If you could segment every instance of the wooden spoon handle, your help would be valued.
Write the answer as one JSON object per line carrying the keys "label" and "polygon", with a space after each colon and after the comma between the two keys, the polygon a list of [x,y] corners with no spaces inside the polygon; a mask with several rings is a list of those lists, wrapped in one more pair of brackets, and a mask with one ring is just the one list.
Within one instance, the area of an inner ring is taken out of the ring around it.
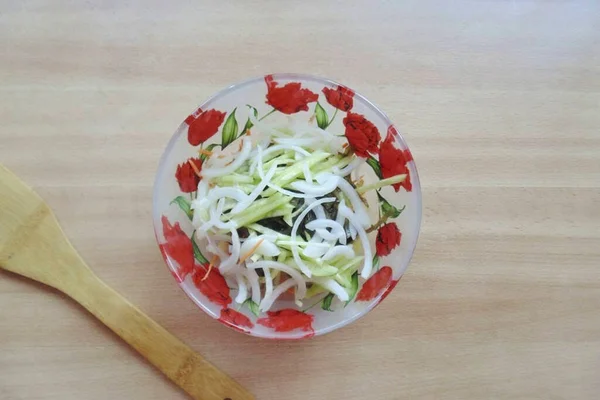
{"label": "wooden spoon handle", "polygon": [[103,282],[90,271],[78,277],[78,287],[71,286],[67,293],[140,353],[151,363],[185,391],[193,398],[199,400],[251,400],[255,398],[235,381],[219,370],[167,331]]}

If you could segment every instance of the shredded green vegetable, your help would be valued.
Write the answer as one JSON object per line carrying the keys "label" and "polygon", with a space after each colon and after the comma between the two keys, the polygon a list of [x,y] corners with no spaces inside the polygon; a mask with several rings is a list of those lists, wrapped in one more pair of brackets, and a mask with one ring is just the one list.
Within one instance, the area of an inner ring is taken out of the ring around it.
{"label": "shredded green vegetable", "polygon": [[[239,271],[240,266],[257,263],[242,279],[239,275],[231,275],[246,289],[240,290],[236,301],[241,304],[253,304],[259,311],[267,311],[280,293],[292,284],[285,282],[291,279],[297,302],[328,292],[327,310],[334,295],[345,303],[356,295],[359,271],[371,267],[372,252],[369,243],[363,242],[366,227],[373,223],[363,209],[361,194],[401,182],[406,176],[400,175],[356,187],[350,178],[343,186],[340,181],[348,178],[334,173],[356,163],[356,156],[302,145],[303,152],[297,152],[297,147],[271,143],[260,150],[255,146],[238,168],[221,167],[228,173],[212,173],[215,178],[201,182],[205,187],[205,198],[192,204],[194,219],[198,234],[208,236],[220,249],[229,248],[228,258],[221,260],[220,268],[225,275],[231,271]],[[293,130],[279,130],[282,137],[294,137]],[[262,162],[258,163],[259,151],[263,153]],[[257,284],[262,290],[256,294]],[[268,180],[267,172],[274,173]],[[336,199],[333,203],[325,197]]]}

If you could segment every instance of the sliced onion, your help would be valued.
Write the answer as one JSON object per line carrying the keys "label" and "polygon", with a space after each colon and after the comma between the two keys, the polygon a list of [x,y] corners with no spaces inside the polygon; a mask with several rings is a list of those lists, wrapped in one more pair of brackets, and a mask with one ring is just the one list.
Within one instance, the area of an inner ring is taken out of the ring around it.
{"label": "sliced onion", "polygon": [[[316,218],[321,219],[325,219],[326,217],[326,215],[323,207],[321,206],[323,205],[318,205],[314,207],[313,211],[315,215]],[[307,201],[309,205],[313,204],[316,200],[313,198],[308,198]]]}
{"label": "sliced onion", "polygon": [[237,265],[239,259],[241,243],[240,244],[239,236],[236,229],[232,227],[231,232],[231,239],[232,245],[231,243],[230,250],[231,254],[228,258],[221,262],[219,267],[219,271],[223,274],[227,273]]}
{"label": "sliced onion", "polygon": [[235,215],[249,207],[258,197],[267,186],[270,182],[274,175],[278,164],[273,164],[267,173],[262,179],[255,189],[235,206],[231,212],[231,215]]}
{"label": "sliced onion", "polygon": [[299,241],[283,240],[279,240],[276,242],[282,245],[293,246],[315,246],[325,248],[325,250],[330,249],[331,245],[327,243],[319,243],[307,242]]}
{"label": "sliced onion", "polygon": [[248,295],[247,285],[246,285],[244,276],[241,272],[237,272],[235,275],[236,280],[238,289],[238,293],[235,299],[235,302],[241,304],[247,299]]}
{"label": "sliced onion", "polygon": [[224,222],[220,220],[220,217],[223,213],[225,198],[221,198],[217,203],[216,207],[213,205],[210,210],[211,218],[209,222],[212,226],[215,226],[220,229],[227,230],[233,229],[235,226],[235,222],[232,221],[228,222]]}
{"label": "sliced onion", "polygon": [[312,280],[317,283],[324,288],[335,294],[340,300],[345,302],[349,300],[348,294],[344,288],[332,278],[313,278]]}
{"label": "sliced onion", "polygon": [[359,225],[366,228],[366,227],[370,226],[370,222],[367,211],[358,194],[354,188],[350,184],[350,183],[343,179],[339,179],[338,186],[344,193],[349,199],[355,212],[356,216],[355,220],[359,221]]}
{"label": "sliced onion", "polygon": [[251,291],[252,301],[258,305],[261,301],[261,292],[259,278],[255,270],[251,269],[244,268],[244,273],[249,282],[251,287]]}
{"label": "sliced onion", "polygon": [[242,140],[243,145],[242,149],[239,153],[235,155],[235,159],[231,164],[224,166],[215,166],[211,168],[202,169],[201,174],[203,178],[213,178],[231,174],[240,167],[248,158],[252,148],[251,140],[244,138]]}
{"label": "sliced onion", "polygon": [[276,151],[283,150],[291,150],[302,155],[303,156],[310,156],[310,152],[297,145],[289,144],[280,144],[278,145],[274,145],[265,150],[263,148],[262,155],[263,157]]}
{"label": "sliced onion", "polygon": [[268,257],[275,257],[281,253],[280,249],[270,240],[263,235],[258,236],[249,237],[244,243],[241,247],[240,252],[241,255],[244,255],[250,252],[260,241],[260,245],[255,249],[254,254],[256,254]]}
{"label": "sliced onion", "polygon": [[208,184],[206,180],[200,180],[197,187],[197,195],[196,199],[201,199],[205,197],[206,197],[209,188]]}
{"label": "sliced onion", "polygon": [[240,189],[232,187],[217,187],[211,189],[207,197],[211,202],[213,202],[225,197],[233,198],[239,202],[244,201],[248,196]]}
{"label": "sliced onion", "polygon": [[259,261],[252,263],[246,263],[246,267],[251,270],[259,268],[268,269],[268,268],[275,269],[288,274],[297,286],[296,294],[297,298],[303,298],[306,294],[306,284],[305,280],[299,272],[293,268],[286,264],[274,261]]}
{"label": "sliced onion", "polygon": [[352,246],[334,246],[327,251],[323,257],[323,261],[327,261],[333,259],[337,257],[343,256],[344,258],[351,259],[356,256]]}
{"label": "sliced onion", "polygon": [[263,269],[265,284],[265,295],[263,299],[271,296],[273,291],[273,283],[272,278],[269,267],[264,267],[266,268],[261,268]]}
{"label": "sliced onion", "polygon": [[[306,228],[310,230],[320,230],[319,234],[326,240],[335,240],[340,239],[345,236],[345,231],[342,225],[341,225],[335,221],[328,219],[316,219],[306,224]],[[333,237],[329,239],[321,233],[322,229],[323,230]],[[331,229],[331,232],[326,231],[327,227]]]}
{"label": "sliced onion", "polygon": [[351,223],[348,228],[350,235],[351,239],[354,240],[356,239],[357,235],[358,234],[356,229],[355,228]]}
{"label": "sliced onion", "polygon": [[294,181],[289,185],[294,189],[311,195],[314,197],[318,197],[323,196],[334,191],[338,186],[338,182],[340,179],[338,176],[332,175],[322,182],[319,182],[319,176],[323,174],[318,174],[315,178],[319,183],[318,185],[312,183],[300,181]]}
{"label": "sliced onion", "polygon": [[[225,260],[228,256],[215,242],[215,240],[219,240],[221,236],[219,235],[220,236],[214,235],[216,236],[210,235],[206,235],[206,240],[207,238],[208,244],[207,249],[218,256],[220,260]],[[226,238],[225,240],[228,241],[229,237],[222,236]]]}
{"label": "sliced onion", "polygon": [[268,186],[274,190],[283,194],[290,197],[299,198],[304,198],[313,197],[313,195],[311,194],[299,193],[290,191],[270,182]]}
{"label": "sliced onion", "polygon": [[355,169],[360,166],[364,161],[365,163],[365,159],[358,157],[354,157],[348,165],[341,169],[337,167],[333,167],[332,169],[335,174],[344,177],[348,175]]}
{"label": "sliced onion", "polygon": [[260,312],[265,312],[269,311],[273,304],[277,299],[279,297],[285,292],[294,286],[295,282],[291,280],[287,280],[276,287],[275,288],[270,296],[265,296],[261,302],[259,308]]}
{"label": "sliced onion", "polygon": [[317,228],[316,231],[324,240],[335,243],[338,239],[338,236],[327,230],[323,228]]}
{"label": "sliced onion", "polygon": [[303,255],[310,258],[318,258],[322,256],[326,253],[327,249],[327,247],[331,247],[328,243],[326,248],[317,245],[320,243],[310,243],[302,252]]}
{"label": "sliced onion", "polygon": [[259,161],[258,154],[265,150],[261,144],[258,144],[255,150],[253,150],[250,156],[251,160],[249,170],[249,175],[253,176]]}
{"label": "sliced onion", "polygon": [[[277,191],[283,194],[291,197],[304,198],[311,197],[303,193],[298,193],[287,190],[270,182],[266,185],[272,189]],[[257,170],[261,179],[265,179],[264,171],[262,168],[262,158],[264,155],[258,147],[257,160]]]}
{"label": "sliced onion", "polygon": [[311,183],[313,178],[308,164],[306,162],[303,166],[303,172],[305,179],[307,183]]}
{"label": "sliced onion", "polygon": [[[306,208],[296,219],[292,228],[291,234],[292,240],[297,241],[297,231],[301,223],[309,212],[314,208],[321,204],[335,201],[337,199],[334,197],[329,197],[328,198],[324,198],[315,201],[306,207]],[[300,269],[307,277],[313,276],[308,267],[301,259],[299,255],[297,246],[292,245],[291,248],[294,260]]]}
{"label": "sliced onion", "polygon": [[[336,237],[325,229],[323,228],[317,228],[316,231],[322,238],[328,241],[337,241]],[[320,205],[312,209],[317,219],[322,220],[326,220],[327,218],[323,207]],[[309,203],[314,202],[314,198],[308,198]],[[311,250],[311,254],[314,254]]]}

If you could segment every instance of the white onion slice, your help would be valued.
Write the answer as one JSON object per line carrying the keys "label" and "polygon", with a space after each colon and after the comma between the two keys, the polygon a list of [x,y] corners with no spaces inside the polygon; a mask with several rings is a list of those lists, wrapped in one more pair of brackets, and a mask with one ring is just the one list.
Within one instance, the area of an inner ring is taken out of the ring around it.
{"label": "white onion slice", "polygon": [[[281,187],[270,182],[267,183],[268,187],[290,197],[304,198],[312,197],[303,193],[296,193],[285,189]],[[257,170],[260,178],[264,180],[265,178],[264,171],[262,168],[262,159],[264,155],[259,147],[258,149],[257,158]]]}
{"label": "white onion slice", "polygon": [[268,268],[275,269],[288,274],[297,286],[296,294],[297,298],[303,298],[306,294],[306,284],[304,279],[298,271],[286,264],[273,261],[258,261],[253,263],[246,263],[246,267],[251,270],[259,268],[268,269]]}
{"label": "white onion slice", "polygon": [[325,243],[303,242],[299,241],[283,240],[279,240],[276,242],[282,245],[295,246],[312,246],[321,247],[325,249],[326,252],[331,246],[329,243]]}
{"label": "white onion slice", "polygon": [[[326,253],[327,249],[321,246],[318,246],[319,243],[309,243],[309,244],[302,252],[303,255],[307,257],[314,258],[318,258],[322,256]],[[327,247],[330,247],[332,245],[328,244],[327,243]]]}
{"label": "white onion slice", "polygon": [[239,261],[241,242],[240,244],[239,236],[236,229],[232,227],[231,232],[231,241],[232,243],[230,247],[231,255],[226,259],[222,261],[219,267],[219,271],[223,274],[228,272],[237,265],[238,259]]}
{"label": "white onion slice", "polygon": [[356,239],[358,233],[357,232],[356,228],[351,224],[350,223],[349,227],[348,227],[351,239],[354,240]]}
{"label": "white onion slice", "polygon": [[248,196],[240,189],[232,187],[218,187],[218,186],[210,190],[209,194],[207,195],[207,199],[212,202],[217,201],[222,198],[225,197],[233,198],[239,202],[244,201]]}
{"label": "white onion slice", "polygon": [[228,222],[224,222],[220,220],[220,216],[221,216],[223,212],[225,199],[221,198],[218,202],[216,206],[212,205],[210,210],[210,214],[211,218],[209,222],[212,226],[215,226],[220,229],[227,230],[233,229],[235,226],[235,222],[232,221]]}
{"label": "white onion slice", "polygon": [[294,286],[295,282],[292,280],[288,280],[276,286],[272,293],[269,297],[265,296],[261,302],[259,308],[260,311],[263,312],[269,311],[275,301],[279,297],[285,292]]}
{"label": "white onion slice", "polygon": [[225,237],[224,241],[225,240],[229,241],[229,237],[218,235],[206,235],[206,240],[207,238],[208,244],[207,249],[218,256],[220,260],[225,260],[228,256],[218,245],[215,241],[215,240],[219,240],[221,237]]}
{"label": "white onion slice", "polygon": [[273,152],[281,150],[291,150],[302,155],[303,156],[309,156],[310,154],[311,153],[299,146],[291,144],[278,144],[280,145],[275,145],[271,146],[267,149],[262,149],[262,156],[265,156]]}
{"label": "white onion slice", "polygon": [[348,175],[355,169],[361,165],[365,160],[365,159],[359,157],[355,157],[348,165],[341,169],[337,167],[333,167],[332,169],[335,174],[344,177]]}
{"label": "white onion slice", "polygon": [[278,164],[273,164],[267,173],[262,179],[255,189],[235,206],[231,212],[231,215],[235,215],[249,207],[258,197],[267,186],[270,182],[274,175]]}
{"label": "white onion slice", "polygon": [[356,256],[352,246],[338,246],[331,247],[325,254],[322,259],[326,261],[342,256],[345,258],[350,259],[354,258]]}
{"label": "white onion slice", "polygon": [[338,209],[335,221],[344,227],[345,219],[341,212],[340,214],[339,207],[342,206],[346,206],[345,204],[345,200],[343,199],[341,199],[339,205],[338,204]]}
{"label": "white onion slice", "polygon": [[338,176],[332,175],[325,180],[321,182],[319,182],[319,179],[322,174],[318,174],[315,178],[319,183],[319,185],[307,182],[299,181],[294,181],[289,185],[294,189],[307,194],[310,194],[314,197],[318,197],[323,196],[334,191],[338,186],[338,182],[340,179]]}
{"label": "white onion slice", "polygon": [[308,243],[307,247],[302,252],[306,257],[317,258],[322,257],[327,251],[331,247],[331,243],[323,243],[323,239],[317,231],[311,238]]}
{"label": "white onion slice", "polygon": [[269,183],[268,186],[274,190],[283,194],[290,197],[299,198],[304,198],[313,197],[313,195],[311,194],[307,194],[294,192],[290,191],[272,183]]}
{"label": "white onion slice", "polygon": [[201,199],[205,197],[207,195],[209,187],[207,181],[205,180],[200,180],[197,187],[197,195],[196,199]]}
{"label": "white onion slice", "polygon": [[251,287],[251,291],[252,301],[258,305],[261,301],[261,292],[259,278],[255,270],[251,269],[244,268],[244,273],[249,282]]}
{"label": "white onion slice", "polygon": [[241,304],[247,299],[248,295],[247,285],[246,285],[244,276],[241,272],[237,272],[235,275],[237,285],[238,289],[238,293],[235,299],[235,302]]}
{"label": "white onion slice", "polygon": [[355,212],[356,216],[355,220],[358,220],[361,226],[366,228],[366,227],[370,226],[370,222],[367,211],[358,194],[354,188],[350,184],[350,183],[343,179],[339,179],[338,186],[344,193],[349,199]]}
{"label": "white onion slice", "polygon": [[231,164],[223,166],[215,166],[211,168],[202,169],[201,174],[203,178],[211,178],[218,177],[231,174],[241,166],[248,159],[250,152],[252,148],[252,144],[250,140],[246,138],[242,138],[242,143],[243,143],[241,151],[235,155],[235,158]]}
{"label": "white onion slice", "polygon": [[[337,240],[345,237],[345,231],[342,225],[341,225],[335,221],[328,219],[316,219],[306,224],[306,228],[310,230],[322,230],[318,233],[326,240]],[[333,238],[329,239],[320,232],[324,230]],[[331,232],[326,231],[327,227],[331,229]]]}
{"label": "white onion slice", "polygon": [[[323,205],[318,205],[314,207],[313,211],[315,215],[316,218],[321,219],[325,219],[326,217],[324,209],[322,206]],[[315,202],[315,199],[313,198],[309,198],[308,201],[309,204],[311,204]]]}
{"label": "white onion slice", "polygon": [[263,299],[271,296],[273,291],[273,283],[272,278],[269,267],[265,267],[267,268],[263,268],[265,284],[265,295]]}
{"label": "white onion slice", "polygon": [[303,174],[307,183],[311,183],[313,179],[312,176],[309,166],[306,162],[303,166]]}
{"label": "white onion slice", "polygon": [[[332,202],[336,200],[335,196],[317,200],[308,205],[304,211],[297,217],[292,228],[291,234],[292,240],[297,241],[297,231],[301,223],[309,212],[314,208],[324,203]],[[299,255],[297,246],[292,245],[291,248],[294,260],[300,269],[307,277],[313,276],[308,267],[301,259]]]}
{"label": "white onion slice", "polygon": [[348,293],[346,291],[341,285],[334,280],[330,278],[314,278],[313,281],[317,283],[324,288],[335,294],[341,301],[348,301],[349,299]]}
{"label": "white onion slice", "polygon": [[256,236],[247,238],[244,243],[241,247],[240,252],[241,255],[245,255],[260,242],[260,245],[255,249],[254,254],[256,254],[268,257],[273,257],[278,256],[281,252],[279,248],[270,240],[263,235],[259,235],[261,236]]}

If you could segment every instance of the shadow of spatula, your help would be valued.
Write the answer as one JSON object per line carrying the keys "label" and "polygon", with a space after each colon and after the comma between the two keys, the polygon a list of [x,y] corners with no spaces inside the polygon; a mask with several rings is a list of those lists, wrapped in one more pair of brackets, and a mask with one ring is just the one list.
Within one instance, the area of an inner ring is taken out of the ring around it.
{"label": "shadow of spatula", "polygon": [[30,188],[6,168],[0,165],[0,267],[55,288],[69,296],[84,307],[141,354],[151,363],[185,391],[193,398],[199,400],[254,400],[253,396],[241,386],[160,326],[96,277],[72,246],[64,234],[48,205]]}

